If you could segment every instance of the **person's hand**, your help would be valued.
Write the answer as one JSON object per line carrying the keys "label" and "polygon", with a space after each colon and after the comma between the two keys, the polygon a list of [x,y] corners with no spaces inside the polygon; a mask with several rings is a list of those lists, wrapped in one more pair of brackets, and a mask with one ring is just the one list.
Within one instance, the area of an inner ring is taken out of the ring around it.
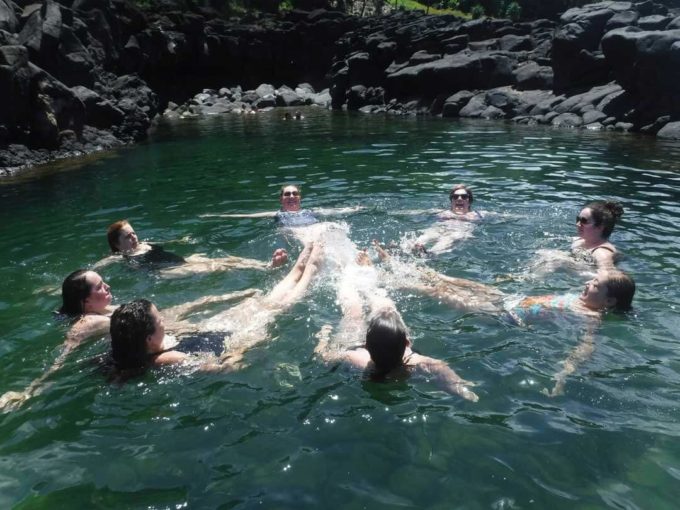
{"label": "person's hand", "polygon": [[285,249],[278,248],[274,252],[270,264],[272,268],[280,267],[285,264],[288,260],[288,255]]}
{"label": "person's hand", "polygon": [[0,398],[0,412],[9,412],[17,409],[28,399],[30,395],[25,392],[18,392],[10,391],[3,394]]}
{"label": "person's hand", "polygon": [[372,262],[366,250],[362,250],[358,252],[356,259],[356,263],[361,266],[371,266]]}

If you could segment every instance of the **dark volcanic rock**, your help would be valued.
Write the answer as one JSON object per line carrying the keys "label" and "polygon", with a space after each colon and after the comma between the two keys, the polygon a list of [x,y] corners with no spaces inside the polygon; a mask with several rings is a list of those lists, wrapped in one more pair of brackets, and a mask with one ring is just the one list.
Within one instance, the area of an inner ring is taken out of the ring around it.
{"label": "dark volcanic rock", "polygon": [[499,52],[461,52],[454,55],[447,55],[437,61],[404,68],[387,76],[387,88],[394,97],[433,97],[439,94],[452,93],[460,90],[471,89],[486,89],[513,83],[514,79],[512,72],[513,59],[509,55]]}

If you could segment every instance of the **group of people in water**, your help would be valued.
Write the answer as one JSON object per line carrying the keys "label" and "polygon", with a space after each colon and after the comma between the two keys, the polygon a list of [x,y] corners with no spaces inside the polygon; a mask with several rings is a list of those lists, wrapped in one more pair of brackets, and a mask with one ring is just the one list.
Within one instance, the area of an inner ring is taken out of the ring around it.
{"label": "group of people in water", "polygon": [[[112,254],[88,269],[75,270],[63,281],[61,314],[72,321],[60,354],[49,369],[22,392],[6,392],[0,399],[0,409],[14,408],[41,390],[50,374],[61,366],[70,352],[88,338],[110,335],[110,365],[115,376],[124,380],[157,365],[187,364],[199,370],[224,371],[240,369],[246,350],[267,339],[268,329],[277,317],[303,298],[315,278],[325,270],[329,281],[334,282],[342,315],[336,332],[327,324],[318,332],[315,353],[324,362],[343,362],[364,372],[374,380],[400,378],[412,373],[421,373],[438,384],[439,388],[473,402],[478,400],[471,383],[461,378],[447,363],[414,351],[408,329],[388,291],[403,288],[429,295],[454,308],[503,316],[519,327],[550,314],[572,314],[587,319],[587,331],[554,377],[554,388],[545,392],[552,396],[562,394],[567,376],[590,356],[594,347],[594,333],[601,316],[609,311],[624,312],[630,309],[636,285],[631,277],[615,268],[619,253],[609,238],[624,209],[617,203],[596,201],[586,205],[575,218],[578,235],[571,248],[575,258],[596,268],[597,276],[587,282],[581,294],[535,296],[515,300],[491,285],[441,274],[422,264],[416,257],[441,253],[462,237],[441,235],[455,222],[476,223],[484,217],[472,209],[473,193],[470,187],[459,184],[450,189],[450,209],[437,212],[436,234],[427,231],[394,253],[373,241],[380,265],[350,240],[346,224],[319,220],[323,216],[351,213],[358,208],[303,210],[301,187],[289,183],[280,189],[280,211],[221,217],[271,217],[303,244],[303,249],[287,275],[267,293],[251,289],[202,298],[160,311],[149,299],[139,299],[114,307],[111,290],[97,270],[119,260],[136,266],[155,267],[163,278],[242,268],[263,270],[283,266],[289,261],[286,249],[276,249],[268,262],[236,257],[210,258],[199,253],[182,258],[153,243],[141,242],[129,221],[119,220],[108,227],[107,240]],[[207,318],[190,320],[195,312],[237,301],[234,305],[217,311]]]}

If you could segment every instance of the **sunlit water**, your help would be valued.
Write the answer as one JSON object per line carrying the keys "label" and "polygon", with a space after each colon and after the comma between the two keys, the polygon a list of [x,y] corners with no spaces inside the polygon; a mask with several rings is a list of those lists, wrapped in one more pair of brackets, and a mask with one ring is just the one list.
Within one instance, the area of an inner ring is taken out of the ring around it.
{"label": "sunlit water", "polygon": [[[364,381],[359,374],[320,363],[313,355],[318,329],[339,322],[332,277],[317,280],[305,299],[275,321],[268,342],[249,351],[245,370],[229,374],[187,373],[180,369],[154,370],[120,387],[108,384],[92,360],[107,350],[106,340],[86,343],[49,379],[50,387],[19,410],[0,416],[0,507],[5,508],[371,508],[676,508],[680,492],[680,420],[679,297],[680,146],[635,136],[519,127],[510,124],[352,116],[309,109],[303,121],[282,121],[280,112],[192,121],[162,127],[149,143],[84,161],[64,162],[0,184],[0,320],[2,333],[0,391],[21,390],[55,359],[66,327],[54,318],[60,282],[72,270],[95,262],[106,254],[105,227],[116,219],[129,218],[142,238],[162,242],[175,253],[233,254],[265,260],[277,246],[298,254],[301,246],[267,219],[217,219],[200,215],[275,210],[281,183],[301,182],[306,207],[365,206],[365,211],[343,217],[357,246],[368,246],[372,239],[398,242],[433,224],[430,214],[400,215],[402,211],[447,207],[449,186],[461,181],[474,186],[476,208],[488,217],[451,251],[424,263],[446,274],[479,280],[519,296],[581,290],[585,276],[565,271],[533,278],[532,265],[539,249],[568,249],[578,208],[590,199],[612,198],[622,202],[626,213],[611,238],[625,255],[620,267],[634,275],[638,285],[634,311],[626,317],[608,317],[598,331],[594,356],[568,380],[565,396],[552,399],[540,393],[578,339],[583,325],[567,321],[538,323],[527,330],[484,315],[454,311],[431,299],[404,292],[392,292],[420,352],[446,360],[462,376],[477,383],[478,404],[447,395],[423,379],[383,384]],[[120,264],[102,270],[118,303],[147,296],[162,308],[204,295],[248,288],[270,289],[286,271],[243,271],[171,280]]]}

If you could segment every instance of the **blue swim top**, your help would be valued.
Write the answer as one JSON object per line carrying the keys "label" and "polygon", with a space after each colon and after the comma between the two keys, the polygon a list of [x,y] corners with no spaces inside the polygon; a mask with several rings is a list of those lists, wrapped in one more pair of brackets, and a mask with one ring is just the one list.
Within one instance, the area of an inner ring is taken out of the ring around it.
{"label": "blue swim top", "polygon": [[275,216],[275,221],[285,227],[297,227],[310,225],[319,222],[316,216],[310,209],[304,209],[294,212],[278,211]]}
{"label": "blue swim top", "polygon": [[534,319],[545,317],[553,313],[569,313],[579,298],[579,294],[573,293],[574,294],[554,295],[550,295],[527,297],[523,299],[508,311],[514,319],[522,322],[531,321]]}

